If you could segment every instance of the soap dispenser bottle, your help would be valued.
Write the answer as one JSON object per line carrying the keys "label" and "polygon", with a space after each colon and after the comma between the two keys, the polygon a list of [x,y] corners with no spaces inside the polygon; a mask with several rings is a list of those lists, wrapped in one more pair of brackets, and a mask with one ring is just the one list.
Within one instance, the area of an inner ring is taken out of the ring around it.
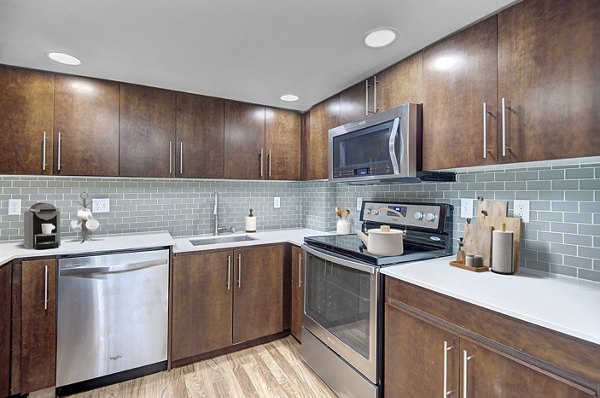
{"label": "soap dispenser bottle", "polygon": [[253,214],[253,209],[249,209],[249,214],[245,219],[245,231],[251,233],[256,232],[256,218]]}

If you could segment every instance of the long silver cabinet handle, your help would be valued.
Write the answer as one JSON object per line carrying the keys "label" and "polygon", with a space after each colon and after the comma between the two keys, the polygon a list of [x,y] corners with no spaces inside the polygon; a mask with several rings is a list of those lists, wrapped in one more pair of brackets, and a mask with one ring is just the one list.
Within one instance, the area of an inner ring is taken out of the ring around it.
{"label": "long silver cabinet handle", "polygon": [[183,175],[183,143],[181,140],[180,145],[180,175]]}
{"label": "long silver cabinet handle", "polygon": [[241,275],[242,263],[242,259],[241,254],[238,254],[238,288],[241,288]]}
{"label": "long silver cabinet handle", "polygon": [[298,282],[299,280],[298,287],[301,288],[302,286],[302,255],[299,255],[299,265],[298,270],[299,268],[298,277]]}
{"label": "long silver cabinet handle", "polygon": [[365,116],[368,116],[369,114],[369,103],[368,105],[369,99],[368,100],[369,94],[369,92],[368,94],[369,88],[369,83],[367,78],[365,81]]}
{"label": "long silver cabinet handle", "polygon": [[444,364],[443,385],[443,398],[445,398],[452,393],[452,391],[448,391],[448,352],[453,349],[451,348],[453,347],[449,346],[447,341],[444,341]]}
{"label": "long silver cabinet handle", "polygon": [[468,398],[468,362],[472,357],[473,356],[468,356],[468,354],[467,350],[463,350],[463,398]]}
{"label": "long silver cabinet handle", "polygon": [[506,151],[507,147],[506,142],[507,137],[506,114],[506,98],[503,97],[501,100],[502,113],[502,156],[505,157],[506,155]]}
{"label": "long silver cabinet handle", "polygon": [[48,265],[45,265],[44,274],[44,309],[47,310],[48,310]]}
{"label": "long silver cabinet handle", "polygon": [[268,175],[270,179],[272,176],[272,149],[269,149],[269,153],[268,158],[269,156],[268,163]]}
{"label": "long silver cabinet handle", "polygon": [[172,174],[172,141],[169,141],[169,174]]}
{"label": "long silver cabinet handle", "polygon": [[487,107],[487,103],[484,102],[483,105],[483,158],[486,159],[487,157]]}
{"label": "long silver cabinet handle", "polygon": [[59,130],[58,135],[58,141],[57,148],[58,146],[57,155],[57,170],[60,171],[61,169],[61,133]]}
{"label": "long silver cabinet handle", "polygon": [[45,171],[46,169],[46,149],[47,135],[45,130],[43,133],[42,158],[42,170]]}
{"label": "long silver cabinet handle", "polygon": [[262,179],[263,175],[263,159],[264,151],[262,147],[260,150],[260,176]]}
{"label": "long silver cabinet handle", "polygon": [[231,282],[230,284],[231,278],[231,257],[232,256],[228,255],[227,260],[228,267],[227,276],[227,289],[230,290],[231,286]]}
{"label": "long silver cabinet handle", "polygon": [[374,90],[373,99],[373,111],[374,115],[378,111],[377,104],[377,84],[379,83],[377,80],[376,75],[374,75],[373,78],[373,86]]}

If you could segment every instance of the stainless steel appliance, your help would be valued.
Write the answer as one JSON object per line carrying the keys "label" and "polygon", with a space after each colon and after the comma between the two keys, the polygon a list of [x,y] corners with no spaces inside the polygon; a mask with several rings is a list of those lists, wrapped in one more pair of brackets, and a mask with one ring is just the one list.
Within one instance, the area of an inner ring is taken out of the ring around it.
{"label": "stainless steel appliance", "polygon": [[375,114],[363,120],[343,125],[329,130],[329,180],[337,182],[364,183],[372,183],[384,180],[392,180],[402,182],[437,181],[455,181],[455,173],[447,172],[429,172],[421,170],[422,114],[422,105],[407,103],[397,108]]}
{"label": "stainless steel appliance", "polygon": [[56,379],[59,395],[66,394],[166,369],[167,351],[169,259],[169,249],[159,249],[147,251],[123,252],[81,257],[59,258],[57,333],[57,370]]}
{"label": "stainless steel appliance", "polygon": [[[36,203],[24,213],[24,247],[28,249],[45,249],[56,248],[60,246],[61,239],[60,228],[60,211],[53,205],[45,203]],[[51,233],[44,233],[42,224],[51,224],[53,227]]]}
{"label": "stainless steel appliance", "polygon": [[383,293],[380,267],[449,255],[452,253],[452,206],[445,204],[403,203],[379,201],[365,201],[360,216],[364,229],[376,228],[384,224],[407,231],[404,240],[404,254],[397,256],[377,256],[369,253],[357,235],[332,235],[307,237],[303,246],[305,254],[305,291],[303,325],[304,331],[301,352],[305,360],[340,397],[380,397],[381,379],[381,348]]}

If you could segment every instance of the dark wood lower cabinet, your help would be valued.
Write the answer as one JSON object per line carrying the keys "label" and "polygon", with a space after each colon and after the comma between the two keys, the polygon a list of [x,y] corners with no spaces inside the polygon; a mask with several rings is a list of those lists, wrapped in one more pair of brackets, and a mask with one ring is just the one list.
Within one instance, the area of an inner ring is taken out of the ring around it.
{"label": "dark wood lower cabinet", "polygon": [[15,274],[13,278],[13,308],[12,347],[11,394],[26,393],[55,386],[56,361],[56,259],[52,259],[27,260],[15,265]]}
{"label": "dark wood lower cabinet", "polygon": [[173,334],[172,341],[171,356],[174,361],[223,348],[232,345],[232,283],[231,262],[233,253],[229,251],[220,251],[188,255],[176,256],[173,265],[173,285],[172,328]]}
{"label": "dark wood lower cabinet", "polygon": [[171,357],[175,367],[191,362],[195,359],[203,358],[233,350],[235,344],[249,342],[281,333],[286,327],[284,284],[284,245],[273,245],[231,250],[212,251],[174,256],[172,279]]}
{"label": "dark wood lower cabinet", "polygon": [[283,271],[284,249],[283,245],[266,246],[235,250],[235,277],[233,327],[233,344],[238,343],[277,333],[283,331]]}
{"label": "dark wood lower cabinet", "polygon": [[11,262],[0,267],[0,397],[5,397],[9,396],[10,378],[10,340],[11,310]]}
{"label": "dark wood lower cabinet", "polygon": [[[574,341],[561,347],[555,347],[550,360],[543,360],[527,353],[530,349],[517,349],[517,340],[528,338],[528,324],[504,326],[509,322],[495,323],[493,319],[476,313],[477,320],[453,322],[438,316],[447,308],[458,318],[473,310],[471,305],[446,302],[437,310],[442,296],[394,279],[386,278],[384,374],[384,389],[386,397],[434,397],[438,396],[461,397],[511,398],[526,397],[537,398],[596,397],[600,379],[597,368],[590,362],[580,364],[578,369],[561,368],[559,364],[566,363],[563,358],[574,354],[578,359],[578,343]],[[480,336],[476,323],[493,324],[495,332]],[[513,336],[513,344],[502,343],[494,333]],[[529,346],[545,344],[543,334],[539,333],[537,338],[530,341]],[[597,353],[598,348],[590,344],[590,355]],[[501,315],[485,310],[500,320],[505,318]],[[582,373],[592,376],[581,377]],[[556,343],[550,336],[550,343]]]}
{"label": "dark wood lower cabinet", "polygon": [[293,245],[292,250],[291,279],[291,334],[299,341],[301,341],[302,331],[303,303],[304,297],[304,265],[303,250],[299,247]]}

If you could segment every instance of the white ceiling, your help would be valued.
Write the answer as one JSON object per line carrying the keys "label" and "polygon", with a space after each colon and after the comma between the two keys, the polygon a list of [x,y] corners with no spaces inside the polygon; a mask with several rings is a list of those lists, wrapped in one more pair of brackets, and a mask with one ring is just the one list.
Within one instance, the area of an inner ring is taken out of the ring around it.
{"label": "white ceiling", "polygon": [[[429,44],[510,4],[515,0],[235,0],[1,0],[0,5],[0,63],[128,82],[300,110],[304,110],[337,92],[404,58]],[[386,48],[370,49],[363,44],[364,34],[377,27],[394,27],[399,33],[397,41]],[[64,66],[47,59],[46,52],[65,52],[76,56],[84,62],[79,66]],[[300,96],[300,102],[284,103],[278,98],[287,92]]]}

